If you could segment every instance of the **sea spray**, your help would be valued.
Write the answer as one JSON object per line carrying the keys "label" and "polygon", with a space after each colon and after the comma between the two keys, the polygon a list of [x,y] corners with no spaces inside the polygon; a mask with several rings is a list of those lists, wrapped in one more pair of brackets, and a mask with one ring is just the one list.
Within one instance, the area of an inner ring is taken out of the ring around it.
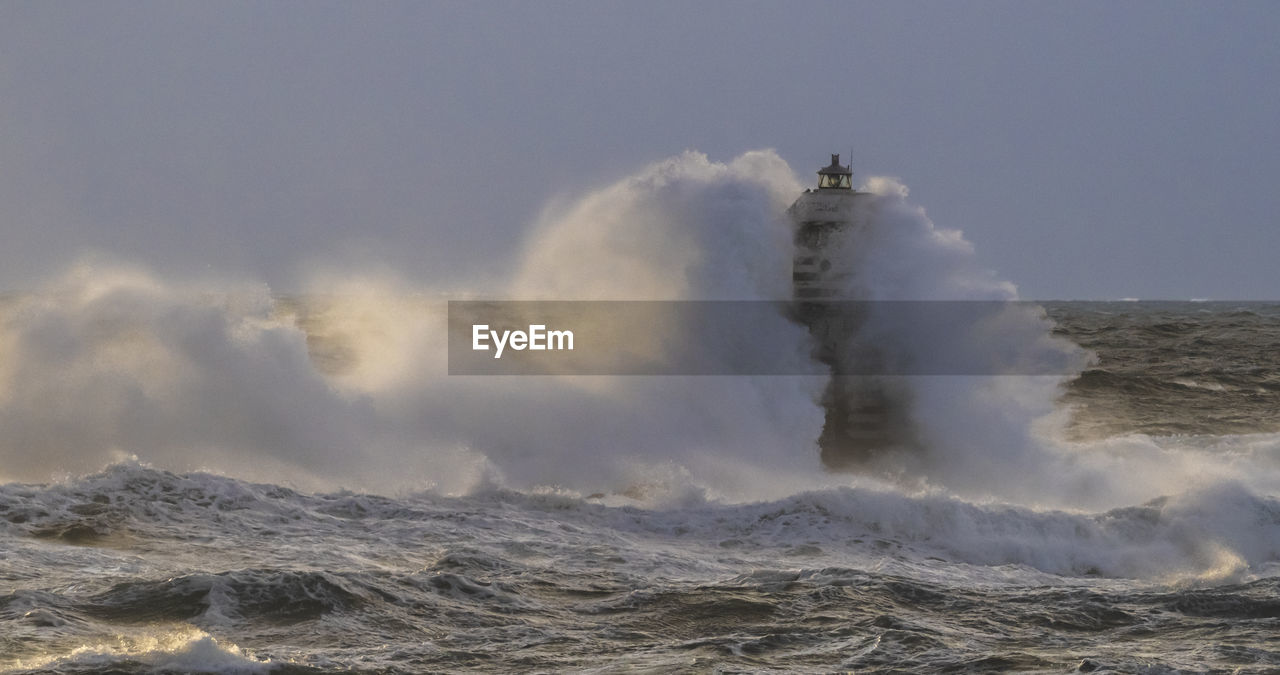
{"label": "sea spray", "polygon": [[56,472],[84,472],[133,454],[163,466],[186,470],[208,466],[235,472],[241,459],[249,458],[278,479],[355,471],[361,462],[361,438],[368,427],[368,412],[360,402],[337,395],[308,359],[304,334],[294,326],[272,319],[273,302],[264,288],[249,285],[237,288],[202,289],[171,284],[134,268],[83,264],[39,291],[16,298],[0,317],[4,381],[0,383],[0,471],[11,478],[45,478]]}
{"label": "sea spray", "polygon": [[[1052,324],[1040,307],[1018,301],[1016,287],[979,264],[973,247],[959,230],[936,227],[922,208],[909,202],[907,188],[893,178],[872,177],[862,189],[872,196],[858,201],[858,212],[851,215],[863,226],[845,231],[827,245],[826,253],[845,278],[840,297],[861,301],[863,313],[851,327],[846,340],[851,349],[871,345],[877,357],[897,364],[921,360],[968,365],[970,372],[1000,373],[1000,363],[1053,363],[1060,375],[981,376],[927,373],[904,377],[852,378],[853,396],[860,387],[884,399],[884,407],[893,408],[910,430],[898,435],[910,441],[860,462],[859,467],[897,478],[909,486],[937,485],[969,495],[1058,503],[1064,483],[1047,485],[1041,480],[1058,473],[1048,468],[1058,461],[1042,420],[1052,417],[1060,386],[1087,364],[1088,354],[1067,340],[1052,335]],[[1006,303],[997,311],[949,312],[958,320],[945,331],[924,331],[900,303],[913,301]]]}
{"label": "sea spray", "polygon": [[[127,456],[168,470],[202,469],[303,487],[348,487],[382,492],[426,488],[462,494],[480,482],[521,489],[549,486],[576,492],[645,496],[700,494],[733,501],[775,499],[801,491],[875,478],[907,490],[940,489],[966,497],[1091,510],[1134,504],[1184,489],[1187,480],[1270,481],[1272,446],[1208,462],[1197,450],[1127,438],[1084,444],[1061,441],[1056,400],[1065,377],[901,377],[897,384],[909,393],[908,419],[918,444],[845,474],[823,470],[818,453],[825,377],[453,377],[446,375],[445,300],[456,295],[383,276],[318,273],[302,296],[275,297],[263,287],[198,284],[159,277],[127,266],[79,265],[43,288],[7,298],[0,310],[0,472],[8,479],[45,480],[54,475],[88,473]],[[786,300],[789,296],[792,230],[784,211],[800,188],[789,168],[772,152],[756,152],[721,165],[693,152],[644,168],[628,178],[582,196],[538,221],[502,295],[509,298]],[[844,242],[838,262],[850,271],[849,296],[868,300],[1012,300],[1017,290],[978,264],[972,247],[958,231],[936,227],[897,181],[876,178],[862,188],[873,194],[866,232]],[[1083,355],[1051,333],[1047,318],[1030,307],[1014,306],[995,326],[945,341],[903,330],[886,317],[870,316],[858,336],[905,355],[950,349],[966,360],[991,355]],[[805,329],[781,313],[760,328],[782,359],[807,359],[813,349]]]}
{"label": "sea spray", "polygon": [[[56,472],[84,473],[124,456],[183,471],[200,468],[305,486],[336,485],[385,490],[432,486],[448,492],[466,491],[483,473],[519,489],[551,484],[579,490],[655,495],[697,484],[715,496],[748,499],[791,491],[823,479],[812,445],[821,422],[820,377],[449,378],[444,369],[444,308],[437,290],[414,288],[389,278],[321,277],[301,297],[273,298],[259,287],[250,305],[224,301],[235,289],[186,286],[141,271],[82,266],[22,299],[3,315],[5,437],[0,439],[7,477],[39,481]],[[726,166],[689,152],[583,198],[562,217],[538,224],[508,291],[512,297],[580,297],[779,300],[786,298],[789,233],[783,212],[794,183],[785,164],[772,153],[751,153]],[[761,332],[784,359],[807,360],[806,333],[780,312]]]}
{"label": "sea spray", "polygon": [[[1165,326],[1169,314],[1132,307],[1119,315],[1055,308],[1056,333],[1097,339],[1100,363],[1127,362],[1142,378],[1118,368],[1080,388],[1115,433],[1075,443],[1060,438],[1059,377],[901,377],[918,446],[887,452],[853,472],[823,471],[815,445],[824,377],[454,377],[446,375],[445,299],[459,295],[353,272],[317,277],[306,295],[276,297],[260,286],[194,284],[120,266],[81,266],[31,293],[0,298],[0,473],[29,480],[75,474],[43,485],[0,484],[0,575],[13,586],[0,596],[0,669],[381,672],[636,669],[684,671],[713,664],[736,669],[969,671],[1273,671],[1280,547],[1280,434],[1221,435],[1237,428],[1273,433],[1274,372],[1252,360],[1278,326],[1274,307],[1256,314],[1214,309],[1172,313],[1178,330],[1145,331],[1120,323]],[[597,298],[775,299],[787,290],[787,225],[781,214],[795,187],[786,166],[767,152],[723,165],[685,154],[579,200],[536,227],[519,270],[498,297],[547,297],[576,288]],[[866,237],[846,241],[859,298],[1012,300],[1012,289],[981,269],[960,234],[935,227],[895,183],[870,182],[879,210]],[[1034,306],[1013,305],[988,323],[940,335],[916,331],[891,313],[870,313],[855,334],[897,359],[944,351],[960,360],[1074,356]],[[783,359],[809,358],[808,333],[781,313],[759,322]],[[1184,399],[1151,394],[1186,379],[1223,384],[1200,422],[1182,413]],[[1196,363],[1142,365],[1207,336],[1227,378],[1196,375]],[[1141,435],[1163,414],[1191,435]]]}

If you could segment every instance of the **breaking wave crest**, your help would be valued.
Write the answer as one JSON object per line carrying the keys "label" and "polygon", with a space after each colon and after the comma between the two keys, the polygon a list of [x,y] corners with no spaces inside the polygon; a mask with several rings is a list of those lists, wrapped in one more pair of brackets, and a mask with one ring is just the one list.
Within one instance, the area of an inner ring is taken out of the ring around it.
{"label": "breaking wave crest", "polygon": [[[44,487],[11,484],[0,488],[0,529],[41,538],[53,530],[100,524],[102,513],[111,512],[115,530],[138,539],[228,539],[296,533],[303,538],[334,539],[351,528],[366,530],[355,539],[372,545],[390,533],[430,542],[436,529],[456,522],[482,523],[497,542],[525,530],[549,546],[579,538],[631,539],[628,561],[662,553],[646,550],[644,538],[669,539],[728,551],[791,552],[810,563],[851,559],[869,562],[891,550],[902,564],[915,565],[937,558],[991,569],[992,580],[1001,578],[1002,565],[1060,576],[1146,579],[1187,583],[1239,581],[1274,572],[1280,557],[1280,500],[1257,496],[1240,484],[1221,483],[1132,506],[1091,512],[1042,510],[996,503],[972,503],[941,493],[908,494],[883,487],[842,487],[801,493],[780,499],[732,505],[688,497],[681,503],[636,510],[634,500],[625,496],[588,497],[564,491],[519,492],[493,487],[459,498],[427,492],[395,498],[348,492],[311,494],[207,474],[173,474],[134,464],[117,464],[102,473]],[[298,622],[379,602],[386,589],[366,578],[328,572],[282,569],[289,556],[245,550],[244,559],[262,564],[219,573],[189,573],[161,580],[117,584],[76,601],[75,610],[100,618],[137,621],[252,620],[274,624]],[[498,564],[455,552],[443,557],[436,572],[481,571]],[[510,522],[489,519],[506,505]],[[558,522],[571,525],[557,534]]]}
{"label": "breaking wave crest", "polygon": [[112,641],[80,645],[60,654],[53,654],[8,662],[0,659],[0,665],[12,672],[53,672],[65,673],[122,672],[169,672],[214,673],[230,675],[246,675],[279,671],[278,664],[259,660],[245,653],[237,646],[223,643],[198,629],[187,627],[169,631],[146,633],[134,636],[120,636]]}

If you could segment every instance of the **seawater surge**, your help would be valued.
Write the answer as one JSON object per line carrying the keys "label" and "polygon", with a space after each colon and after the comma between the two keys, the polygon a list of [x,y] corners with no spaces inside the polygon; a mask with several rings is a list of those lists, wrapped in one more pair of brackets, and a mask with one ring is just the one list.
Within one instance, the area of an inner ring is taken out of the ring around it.
{"label": "seawater surge", "polygon": [[[902,363],[924,354],[980,364],[1054,356],[1067,366],[1045,375],[887,375],[913,442],[832,470],[819,451],[830,372],[815,358],[813,335],[784,310],[753,318],[754,338],[806,375],[448,375],[448,299],[789,303],[794,228],[785,211],[803,187],[783,160],[765,150],[720,163],[690,152],[641,169],[621,181],[558,203],[534,223],[511,276],[483,289],[435,288],[357,271],[317,274],[304,292],[284,295],[258,284],[170,278],[126,264],[86,260],[33,289],[0,297],[0,665],[5,672],[352,672],[775,669],[794,671],[1274,671],[1280,538],[1280,433],[1273,414],[1280,390],[1273,362],[1280,315],[1271,303],[1020,304],[977,330],[923,334],[892,312],[860,315],[850,342]],[[982,267],[961,232],[936,225],[896,179],[866,180],[866,226],[831,249],[851,300],[870,302],[1021,302],[1014,285]],[[680,325],[656,315],[598,328],[636,335],[632,357],[660,360],[689,354]]]}

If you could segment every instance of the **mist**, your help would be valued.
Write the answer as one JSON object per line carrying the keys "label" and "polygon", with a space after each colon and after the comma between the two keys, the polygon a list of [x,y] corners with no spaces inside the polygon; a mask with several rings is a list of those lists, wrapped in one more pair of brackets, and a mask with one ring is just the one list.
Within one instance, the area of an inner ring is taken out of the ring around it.
{"label": "mist", "polygon": [[[652,500],[762,500],[838,485],[866,485],[1058,507],[1114,507],[1181,491],[1188,480],[1265,481],[1268,446],[1209,465],[1190,451],[1123,438],[1082,445],[1061,440],[1067,413],[1054,405],[1069,376],[916,376],[895,378],[918,445],[882,454],[852,473],[824,468],[815,445],[823,426],[824,376],[729,376],[463,377],[447,375],[445,302],[452,294],[376,271],[317,269],[303,294],[275,294],[264,284],[181,279],[102,259],[81,262],[36,291],[7,296],[0,319],[0,464],[7,480],[38,480],[93,472],[112,462],[137,461],[176,471],[202,470],[314,489],[344,487],[387,492],[430,489],[457,495],[487,486],[625,495]],[[529,230],[517,265],[500,288],[503,297],[523,299],[776,300],[788,298],[792,226],[784,213],[800,184],[791,169],[772,151],[759,151],[721,164],[689,152],[650,165],[611,185],[562,201]],[[871,228],[838,254],[853,274],[847,293],[856,299],[1013,300],[1017,289],[984,267],[960,232],[935,225],[897,180],[872,178]],[[1086,366],[1090,355],[1055,337],[1044,314],[1014,304],[996,323],[944,336],[920,335],[873,312],[857,336],[900,356],[952,351],[960,358],[1055,357]],[[759,332],[777,354],[803,364],[813,348],[806,330],[781,313]]]}

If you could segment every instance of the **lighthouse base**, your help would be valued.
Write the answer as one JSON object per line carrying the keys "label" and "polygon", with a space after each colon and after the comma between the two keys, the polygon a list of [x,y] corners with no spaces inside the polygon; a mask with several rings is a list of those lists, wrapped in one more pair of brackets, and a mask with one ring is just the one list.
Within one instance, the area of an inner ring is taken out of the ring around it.
{"label": "lighthouse base", "polygon": [[823,467],[832,470],[855,470],[890,452],[917,447],[908,414],[907,396],[895,383],[873,376],[845,376],[835,375],[828,383],[822,402],[825,412],[825,421],[818,443]]}

